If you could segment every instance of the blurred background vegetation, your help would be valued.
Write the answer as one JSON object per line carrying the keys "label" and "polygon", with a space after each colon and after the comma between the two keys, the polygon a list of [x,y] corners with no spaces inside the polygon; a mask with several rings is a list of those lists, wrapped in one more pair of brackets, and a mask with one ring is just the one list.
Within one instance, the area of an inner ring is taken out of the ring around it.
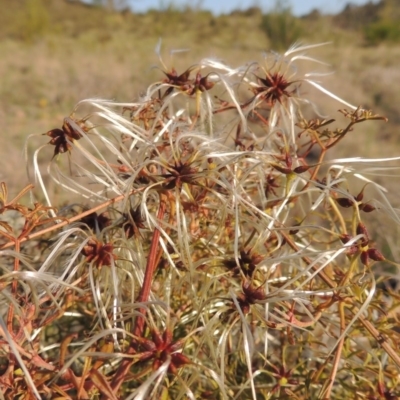
{"label": "blurred background vegetation", "polygon": [[[258,7],[217,16],[196,6],[175,6],[173,2],[160,2],[160,8],[151,10],[144,14],[135,14],[128,9],[126,0],[93,0],[90,4],[75,0],[0,0],[0,123],[1,135],[0,158],[0,180],[6,180],[12,192],[17,191],[27,180],[23,166],[24,160],[21,150],[28,135],[43,133],[62,124],[62,119],[71,112],[76,102],[86,97],[98,97],[133,102],[152,81],[162,79],[161,66],[154,49],[161,37],[163,59],[168,68],[175,67],[179,72],[199,61],[203,57],[215,57],[235,66],[261,59],[263,52],[270,50],[283,51],[294,42],[313,43],[331,41],[332,45],[320,48],[313,53],[316,57],[329,63],[336,73],[322,79],[326,87],[354,104],[373,109],[389,118],[388,125],[373,123],[364,125],[365,132],[354,134],[340,150],[340,156],[387,156],[400,154],[400,146],[396,134],[400,125],[399,107],[400,101],[400,70],[397,63],[400,58],[400,0],[383,0],[376,4],[370,3],[363,6],[347,5],[338,15],[325,15],[316,10],[302,17],[294,17],[286,3],[279,3],[266,14]],[[338,108],[338,104],[318,98],[319,108],[330,113]],[[189,51],[173,54],[172,50],[185,48]],[[40,136],[37,143],[46,143],[46,138]]]}

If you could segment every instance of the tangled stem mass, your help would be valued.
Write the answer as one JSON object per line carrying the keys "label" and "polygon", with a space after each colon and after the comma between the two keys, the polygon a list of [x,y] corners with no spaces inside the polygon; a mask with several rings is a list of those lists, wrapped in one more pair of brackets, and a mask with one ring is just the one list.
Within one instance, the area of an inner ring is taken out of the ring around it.
{"label": "tangled stem mass", "polygon": [[[394,398],[399,377],[398,333],[390,328],[398,316],[388,315],[372,271],[375,262],[396,266],[373,240],[368,218],[385,212],[398,219],[383,189],[363,173],[363,159],[332,160],[326,156],[361,122],[386,118],[345,102],[313,80],[311,74],[300,75],[295,63],[318,62],[304,53],[318,46],[294,46],[281,56],[270,53],[260,62],[233,68],[209,58],[180,73],[163,65],[163,75],[136,103],[118,103],[95,99],[82,100],[59,127],[45,133],[51,140],[36,151],[29,162],[41,201],[26,207],[20,200],[34,189],[31,184],[10,201],[4,182],[0,193],[2,274],[0,278],[2,313],[1,327],[0,386],[6,398],[143,399],[227,399]],[[302,95],[302,87],[308,85],[347,107],[339,111],[348,121],[339,127],[334,119],[305,117],[307,108],[315,111],[318,105]],[[61,193],[68,193],[68,203],[53,204]],[[37,160],[50,147],[47,167]],[[51,178],[57,188],[57,197],[47,189]],[[380,204],[371,199],[372,193],[384,199]]]}

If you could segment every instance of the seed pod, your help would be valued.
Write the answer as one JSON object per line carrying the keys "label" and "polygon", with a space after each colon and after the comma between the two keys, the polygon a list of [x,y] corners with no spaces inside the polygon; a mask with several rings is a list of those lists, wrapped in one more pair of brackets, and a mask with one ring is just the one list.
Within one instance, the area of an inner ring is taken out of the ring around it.
{"label": "seed pod", "polygon": [[292,158],[290,154],[288,153],[286,153],[285,158],[286,165],[291,169],[292,165]]}
{"label": "seed pod", "polygon": [[262,286],[258,287],[254,286],[250,281],[244,281],[242,285],[242,289],[245,296],[247,302],[251,304],[253,304],[258,300],[265,300],[266,298],[266,294],[264,289]]}
{"label": "seed pod", "polygon": [[340,239],[343,244],[345,244],[351,240],[352,236],[348,234],[342,234],[341,236],[340,234]]}
{"label": "seed pod", "polygon": [[372,248],[368,250],[368,254],[369,258],[370,258],[375,261],[384,261],[385,259],[385,258],[382,253],[378,250],[374,248]]}
{"label": "seed pod", "polygon": [[367,251],[363,251],[360,256],[361,261],[363,265],[368,265],[369,257],[369,255]]}
{"label": "seed pod", "polygon": [[355,255],[358,251],[359,250],[357,246],[358,245],[353,245],[348,249],[346,254],[349,256],[351,256]]}
{"label": "seed pod", "polygon": [[361,234],[365,236],[364,237],[361,242],[361,246],[364,247],[368,245],[369,241],[369,237],[368,232],[365,225],[361,222],[360,222],[357,227],[357,231],[356,229],[357,234]]}
{"label": "seed pod", "polygon": [[286,175],[290,174],[292,172],[290,168],[280,166],[279,164],[272,164],[272,167],[282,173]]}
{"label": "seed pod", "polygon": [[293,172],[297,173],[295,174],[300,174],[307,171],[307,170],[311,168],[311,166],[305,165],[301,165],[303,166],[299,166],[295,168],[294,168]]}
{"label": "seed pod", "polygon": [[246,301],[240,301],[239,299],[239,304],[242,311],[244,315],[247,315],[250,311],[250,304]]}
{"label": "seed pod", "polygon": [[[201,76],[199,73],[197,77],[196,75],[196,82],[199,89],[202,92],[212,89],[214,87],[215,83],[208,80],[208,76],[202,77]],[[200,76],[200,80],[199,78]]]}
{"label": "seed pod", "polygon": [[352,206],[353,204],[353,202],[348,198],[337,198],[336,201],[341,207],[348,208]]}
{"label": "seed pod", "polygon": [[364,196],[364,194],[362,190],[356,197],[355,200],[359,202],[362,201],[362,200]]}
{"label": "seed pod", "polygon": [[190,358],[181,353],[173,353],[172,356],[173,365],[178,368],[187,364],[191,364],[192,362]]}
{"label": "seed pod", "polygon": [[360,207],[360,209],[364,212],[368,213],[374,211],[376,208],[373,206],[369,204],[361,204]]}
{"label": "seed pod", "polygon": [[301,226],[301,222],[299,223],[294,224],[292,229],[289,232],[290,235],[294,235],[298,233],[299,229],[297,228]]}

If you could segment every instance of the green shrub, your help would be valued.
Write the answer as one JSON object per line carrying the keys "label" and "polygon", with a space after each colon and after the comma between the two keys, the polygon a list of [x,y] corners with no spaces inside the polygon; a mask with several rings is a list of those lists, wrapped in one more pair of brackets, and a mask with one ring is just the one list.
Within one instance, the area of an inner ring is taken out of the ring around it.
{"label": "green shrub", "polygon": [[270,41],[272,47],[281,50],[287,48],[293,43],[300,39],[303,32],[301,21],[292,14],[290,7],[284,6],[277,3],[276,8],[264,15],[263,15],[260,28],[267,36]]}
{"label": "green shrub", "polygon": [[369,25],[365,28],[364,33],[365,38],[369,44],[375,45],[384,42],[396,42],[400,41],[400,28],[399,21],[379,21]]}
{"label": "green shrub", "polygon": [[33,40],[44,35],[48,31],[50,24],[49,15],[47,9],[42,0],[26,0],[25,8],[22,10],[22,14],[20,18],[20,34],[24,40],[28,42]]}

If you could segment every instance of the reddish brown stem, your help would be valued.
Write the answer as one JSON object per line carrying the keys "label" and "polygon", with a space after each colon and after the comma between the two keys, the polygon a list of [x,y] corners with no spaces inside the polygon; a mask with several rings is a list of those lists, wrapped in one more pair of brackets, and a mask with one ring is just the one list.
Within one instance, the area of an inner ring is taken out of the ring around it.
{"label": "reddish brown stem", "polygon": [[[81,219],[86,216],[91,214],[108,206],[119,202],[125,199],[127,196],[126,194],[122,194],[104,202],[104,203],[98,205],[71,218],[65,219],[67,218],[56,217],[56,219],[63,219],[63,221],[58,223],[54,225],[33,233],[29,235],[25,236],[19,240],[19,244],[20,243],[39,237],[47,233],[61,228]],[[0,250],[6,249],[15,245],[15,241],[11,241],[1,246],[0,245]],[[128,194],[130,195],[145,189],[143,188],[139,189],[135,189]]]}
{"label": "reddish brown stem", "polygon": [[[145,273],[142,287],[136,302],[140,303],[148,301],[149,296],[154,274],[157,264],[160,234],[160,230],[156,228],[154,231],[147,261]],[[144,317],[147,309],[143,308],[139,310],[140,315],[137,317],[133,334],[138,337],[142,335],[144,324]],[[158,221],[162,220],[164,216],[166,207],[166,201],[161,194],[161,200],[159,209],[157,217]]]}
{"label": "reddish brown stem", "polygon": [[[337,346],[333,363],[332,369],[331,369],[329,378],[326,382],[321,391],[319,397],[320,399],[327,400],[331,398],[331,394],[332,390],[335,380],[340,360],[341,360],[345,337],[343,335]],[[338,305],[339,309],[340,323],[340,335],[342,335],[346,328],[345,321],[345,316],[344,303],[341,301]]]}
{"label": "reddish brown stem", "polygon": [[[143,283],[138,297],[137,302],[142,303],[147,301],[149,297],[154,274],[157,266],[160,233],[159,229],[155,228],[152,239],[149,251]],[[133,362],[132,358],[123,359],[117,371],[111,384],[114,393],[117,393],[125,378]],[[145,320],[146,308],[139,308],[139,315],[136,320],[133,334],[138,337],[142,336]],[[160,205],[157,216],[158,221],[162,220],[165,214],[166,206],[166,200],[162,194],[160,196]],[[135,353],[134,345],[133,341],[128,349],[127,354],[130,355]],[[106,400],[104,396],[101,399]]]}
{"label": "reddish brown stem", "polygon": [[[14,335],[13,327],[14,311],[14,304],[15,303],[11,302],[10,303],[7,315],[7,328],[13,337]],[[17,280],[13,279],[11,286],[11,290],[14,297],[16,296],[17,288]],[[13,271],[15,272],[19,270],[19,258],[15,256],[14,261],[14,266]],[[18,239],[17,239],[13,242],[15,245],[15,249],[16,253],[20,253],[20,244]]]}

